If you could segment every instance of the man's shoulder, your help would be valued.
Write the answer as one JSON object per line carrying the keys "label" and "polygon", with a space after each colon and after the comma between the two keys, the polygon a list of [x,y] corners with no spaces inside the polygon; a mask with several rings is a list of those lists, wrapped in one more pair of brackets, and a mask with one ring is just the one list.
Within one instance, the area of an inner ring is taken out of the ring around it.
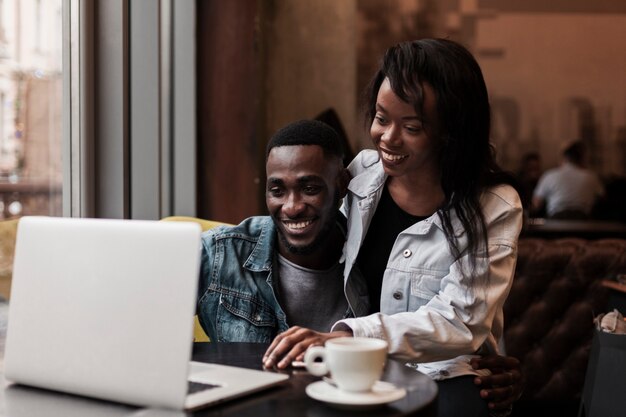
{"label": "man's shoulder", "polygon": [[567,176],[567,172],[564,170],[562,166],[552,168],[545,171],[540,178],[538,182],[537,187],[541,187],[552,186],[556,183],[558,183],[564,175]]}
{"label": "man's shoulder", "polygon": [[226,225],[219,226],[204,232],[202,236],[203,240],[237,239],[255,240],[260,238],[260,236],[273,232],[274,226],[271,217],[267,216],[255,216],[247,218],[237,225],[228,226]]}

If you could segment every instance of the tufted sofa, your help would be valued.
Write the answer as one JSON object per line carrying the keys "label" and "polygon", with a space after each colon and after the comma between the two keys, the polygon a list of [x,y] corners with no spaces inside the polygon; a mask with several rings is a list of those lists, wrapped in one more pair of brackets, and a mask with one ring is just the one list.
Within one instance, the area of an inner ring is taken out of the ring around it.
{"label": "tufted sofa", "polygon": [[517,268],[513,285],[505,306],[505,341],[508,354],[520,359],[526,378],[525,392],[517,405],[515,415],[544,415],[575,416],[583,386],[593,331],[593,317],[607,309],[608,290],[600,285],[600,280],[613,278],[619,272],[626,273],[626,239],[606,239],[588,240],[577,238],[546,239],[526,237],[520,239]]}

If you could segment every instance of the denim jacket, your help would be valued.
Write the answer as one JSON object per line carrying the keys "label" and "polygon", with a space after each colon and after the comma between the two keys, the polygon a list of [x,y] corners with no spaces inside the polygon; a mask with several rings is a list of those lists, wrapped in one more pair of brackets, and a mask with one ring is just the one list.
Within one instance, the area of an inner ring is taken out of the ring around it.
{"label": "denim jacket", "polygon": [[[201,266],[198,292],[197,313],[201,325],[212,341],[223,342],[252,342],[269,343],[279,333],[286,330],[290,325],[286,316],[278,301],[275,289],[276,280],[275,255],[277,233],[272,219],[268,216],[249,217],[237,226],[220,226],[203,233],[202,240]],[[344,289],[350,308],[345,317],[367,314],[368,306],[366,287],[359,273],[355,271],[350,280],[344,280]]]}
{"label": "denim jacket", "polygon": [[[452,228],[459,240],[460,258],[456,260],[449,248],[441,221],[437,213],[403,231],[396,239],[383,277],[381,297],[381,312],[365,317],[344,320],[335,325],[333,329],[351,328],[355,336],[382,338],[388,340],[390,353],[419,363],[419,369],[437,379],[475,373],[469,364],[470,355],[484,351],[497,352],[503,329],[503,305],[511,287],[517,256],[517,242],[522,224],[522,208],[518,194],[511,186],[501,185],[486,189],[480,200],[487,229],[488,251],[480,250],[473,266],[466,251],[467,236],[455,213],[451,213]],[[362,151],[348,167],[353,177],[342,209],[348,216],[348,238],[344,248],[345,268],[344,275],[349,274],[355,263],[357,255],[381,196],[386,176],[376,151]],[[469,271],[472,265],[471,274],[464,274],[460,271]]]}

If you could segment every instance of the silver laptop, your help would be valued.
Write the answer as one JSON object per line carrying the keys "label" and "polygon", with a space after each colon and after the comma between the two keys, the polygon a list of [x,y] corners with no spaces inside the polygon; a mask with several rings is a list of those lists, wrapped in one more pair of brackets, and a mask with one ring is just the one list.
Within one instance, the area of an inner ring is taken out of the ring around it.
{"label": "silver laptop", "polygon": [[[141,406],[177,409],[195,409],[270,387],[288,379],[287,375],[213,364],[190,362],[200,253],[200,227],[195,223],[36,217],[23,217],[18,226],[3,373],[8,380],[23,384]],[[188,395],[189,381],[205,385],[197,392]]]}

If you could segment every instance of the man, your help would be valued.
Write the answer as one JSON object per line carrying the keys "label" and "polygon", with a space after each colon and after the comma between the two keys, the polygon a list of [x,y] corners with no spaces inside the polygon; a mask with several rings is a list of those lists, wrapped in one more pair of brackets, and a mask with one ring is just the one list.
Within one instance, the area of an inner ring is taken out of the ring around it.
{"label": "man", "polygon": [[[270,216],[250,217],[237,226],[216,228],[204,233],[197,310],[200,323],[211,340],[219,342],[271,342],[275,336],[293,325],[326,331],[338,320],[350,316],[361,316],[368,313],[369,305],[366,287],[357,269],[352,272],[349,280],[344,280],[340,258],[345,238],[344,226],[345,220],[339,211],[339,204],[346,192],[349,177],[342,163],[343,153],[340,140],[335,131],[324,123],[304,120],[290,124],[278,131],[268,143],[266,154],[266,203]],[[480,393],[497,409],[506,408],[521,388],[519,366],[515,359],[495,356],[477,361],[475,368],[489,367],[501,375],[480,377],[476,384],[486,387]]]}
{"label": "man", "polygon": [[545,207],[547,217],[559,219],[586,219],[590,217],[594,204],[604,195],[604,188],[596,174],[585,167],[585,144],[581,141],[575,141],[563,147],[563,163],[558,167],[547,171],[540,179],[533,193],[532,208],[535,213]]}
{"label": "man", "polygon": [[345,221],[338,209],[349,179],[342,163],[343,152],[337,135],[333,129],[319,121],[300,121],[286,126],[274,135],[268,145],[266,155],[266,171],[267,177],[266,202],[270,217],[254,217],[244,220],[239,226],[215,228],[204,235],[198,305],[198,314],[201,325],[212,340],[231,342],[271,342],[275,335],[296,324],[326,330],[336,321],[344,317],[364,315],[368,309],[366,286],[359,275],[354,274],[344,288],[343,271],[339,263],[345,237],[342,225]]}

